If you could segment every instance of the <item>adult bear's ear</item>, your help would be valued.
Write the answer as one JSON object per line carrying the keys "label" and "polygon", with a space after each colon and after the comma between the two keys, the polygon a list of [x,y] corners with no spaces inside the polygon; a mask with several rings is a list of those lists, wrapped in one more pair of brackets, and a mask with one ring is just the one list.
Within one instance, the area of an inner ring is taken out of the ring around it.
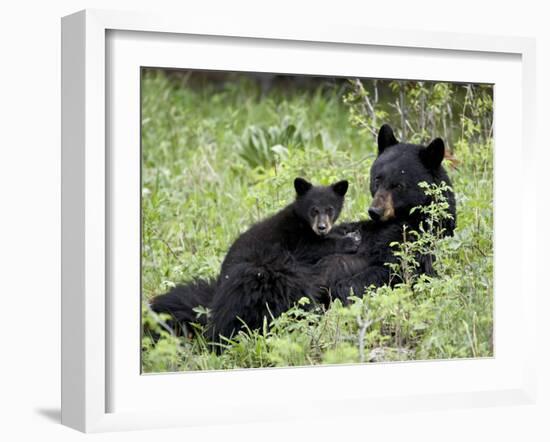
{"label": "adult bear's ear", "polygon": [[296,192],[298,196],[301,196],[305,194],[311,189],[312,185],[311,183],[306,180],[302,178],[299,177],[294,180],[294,185]]}
{"label": "adult bear's ear", "polygon": [[443,160],[445,152],[445,148],[443,140],[440,138],[436,138],[425,148],[421,149],[419,153],[421,159],[424,164],[429,168],[434,169],[440,166]]}
{"label": "adult bear's ear", "polygon": [[331,185],[332,188],[334,192],[340,196],[344,196],[346,193],[348,189],[348,185],[349,185],[347,180],[343,180],[338,182]]}
{"label": "adult bear's ear", "polygon": [[399,143],[395,137],[392,128],[387,124],[381,125],[378,135],[378,155],[380,155],[387,147],[392,146]]}

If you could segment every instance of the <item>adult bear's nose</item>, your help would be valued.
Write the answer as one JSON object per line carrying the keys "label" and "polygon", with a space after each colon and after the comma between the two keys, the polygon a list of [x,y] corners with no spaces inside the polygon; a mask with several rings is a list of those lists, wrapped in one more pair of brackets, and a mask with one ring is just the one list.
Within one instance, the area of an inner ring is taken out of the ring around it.
{"label": "adult bear's nose", "polygon": [[368,209],[368,213],[371,219],[375,221],[378,221],[381,217],[383,213],[383,209],[378,207],[371,207]]}

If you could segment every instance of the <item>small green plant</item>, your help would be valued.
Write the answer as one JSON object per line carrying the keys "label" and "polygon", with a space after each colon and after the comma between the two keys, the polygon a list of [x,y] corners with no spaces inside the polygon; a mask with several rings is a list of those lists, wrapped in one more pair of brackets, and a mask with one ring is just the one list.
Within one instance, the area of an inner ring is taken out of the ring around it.
{"label": "small green plant", "polygon": [[375,141],[380,125],[388,118],[388,113],[379,104],[379,80],[373,80],[367,84],[359,79],[349,80],[349,90],[343,99],[344,103],[349,107],[349,119],[351,124],[370,134]]}
{"label": "small green plant", "polygon": [[445,195],[453,189],[444,182],[429,184],[424,181],[418,184],[424,191],[430,202],[429,204],[412,208],[410,213],[420,212],[422,221],[417,231],[412,230],[405,225],[403,227],[403,241],[391,243],[390,246],[394,248],[394,255],[398,262],[388,264],[392,272],[391,280],[398,280],[410,284],[414,283],[418,275],[421,261],[428,261],[430,268],[434,263],[434,258],[441,250],[440,244],[445,236],[445,221],[452,217],[449,211],[449,204]]}
{"label": "small green plant", "polygon": [[304,145],[304,137],[301,132],[295,125],[290,123],[290,118],[284,117],[280,125],[265,127],[251,125],[245,131],[242,139],[239,144],[239,154],[248,164],[252,168],[260,167],[264,168],[273,167],[276,163],[278,159],[283,159],[287,157],[289,152],[298,149],[303,149]]}

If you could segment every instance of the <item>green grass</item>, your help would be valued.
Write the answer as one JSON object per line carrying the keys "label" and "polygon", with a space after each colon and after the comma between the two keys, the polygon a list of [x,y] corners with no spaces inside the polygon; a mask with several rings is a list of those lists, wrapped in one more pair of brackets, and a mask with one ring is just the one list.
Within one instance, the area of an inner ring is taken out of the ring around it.
{"label": "green grass", "polygon": [[[226,251],[239,234],[256,221],[280,209],[294,198],[293,179],[299,175],[322,185],[344,178],[351,183],[341,221],[367,218],[369,170],[376,153],[374,137],[355,122],[357,111],[342,99],[348,91],[344,83],[329,82],[312,87],[275,87],[264,93],[250,77],[233,75],[231,81],[194,83],[189,76],[168,76],[161,71],[145,71],[142,81],[142,222],[142,294],[144,303],[177,283],[200,277],[216,277]],[[437,278],[392,289],[383,287],[355,299],[348,308],[336,303],[327,311],[307,311],[297,306],[262,330],[241,332],[221,355],[214,354],[198,332],[193,339],[174,337],[160,330],[145,308],[143,322],[163,335],[155,346],[146,332],[143,338],[142,360],[144,372],[262,367],[370,361],[492,356],[493,275],[492,143],[476,120],[482,112],[486,122],[493,105],[467,104],[473,111],[467,114],[463,89],[452,87],[444,97],[456,109],[465,110],[450,117],[454,138],[453,151],[458,163],[456,169],[447,164],[457,197],[458,225],[455,236],[438,244]],[[400,117],[390,114],[392,105],[386,102],[387,121],[398,122]]]}

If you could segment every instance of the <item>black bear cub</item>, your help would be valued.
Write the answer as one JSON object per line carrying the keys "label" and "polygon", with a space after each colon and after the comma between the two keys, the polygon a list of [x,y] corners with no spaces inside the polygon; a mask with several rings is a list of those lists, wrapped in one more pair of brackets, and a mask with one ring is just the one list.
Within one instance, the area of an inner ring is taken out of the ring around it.
{"label": "black bear cub", "polygon": [[[361,244],[355,255],[335,255],[323,259],[325,285],[332,299],[338,298],[345,302],[351,290],[359,297],[369,285],[379,286],[399,282],[391,279],[390,269],[387,264],[395,262],[394,249],[389,245],[394,242],[403,242],[403,229],[418,230],[423,220],[422,214],[418,211],[411,212],[411,208],[429,205],[430,199],[418,184],[422,182],[439,184],[444,181],[451,188],[451,181],[442,164],[446,147],[439,137],[426,146],[398,142],[390,126],[383,124],[378,133],[378,155],[371,168],[370,175],[370,192],[373,198],[368,212],[370,220],[338,225],[336,230],[342,232],[358,230],[361,236]],[[456,218],[455,200],[454,193],[450,190],[445,193],[451,217],[443,222],[444,235],[453,235]],[[421,273],[432,274],[432,255],[419,256]]]}
{"label": "black bear cub", "polygon": [[230,248],[222,265],[217,289],[211,304],[212,318],[212,331],[214,335],[230,336],[241,327],[243,322],[252,329],[261,327],[265,316],[269,320],[271,316],[276,317],[288,309],[303,296],[315,300],[318,288],[315,284],[312,265],[328,254],[354,252],[358,245],[352,237],[339,237],[330,235],[334,223],[340,214],[348,187],[348,181],[341,181],[329,186],[315,186],[301,178],[295,178],[296,200],[274,215],[254,225],[239,237]]}
{"label": "black bear cub", "polygon": [[237,239],[230,248],[222,264],[220,274],[216,282],[198,280],[175,288],[168,293],[157,297],[153,300],[151,306],[154,311],[171,313],[178,325],[196,321],[193,308],[199,305],[209,307],[211,312],[208,325],[210,338],[215,340],[220,336],[230,337],[245,325],[252,329],[261,328],[265,318],[277,317],[304,296],[316,302],[319,286],[313,266],[325,256],[332,254],[343,256],[356,251],[360,240],[352,235],[339,236],[330,232],[342,209],[348,186],[348,181],[340,181],[329,186],[315,186],[301,178],[296,178],[294,182],[296,200],[272,216],[252,226]]}

